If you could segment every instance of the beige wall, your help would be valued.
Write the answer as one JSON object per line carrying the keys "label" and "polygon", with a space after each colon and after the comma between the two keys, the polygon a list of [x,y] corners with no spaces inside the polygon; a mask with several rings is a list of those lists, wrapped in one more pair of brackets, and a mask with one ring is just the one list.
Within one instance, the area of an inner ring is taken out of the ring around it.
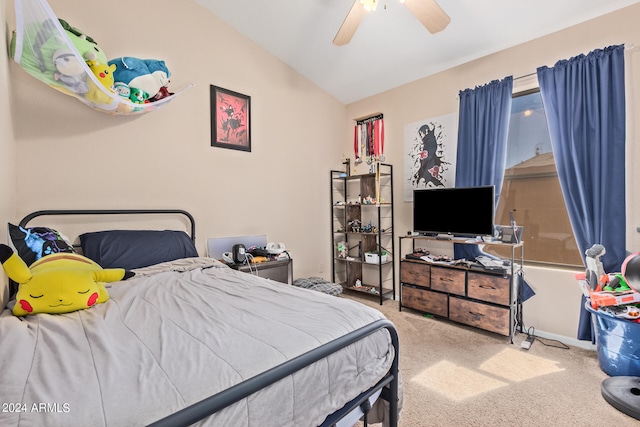
{"label": "beige wall", "polygon": [[[16,158],[12,122],[13,113],[9,95],[0,97],[0,182],[3,182],[0,186],[0,224],[5,224],[10,219],[14,218],[16,211],[16,173],[15,164]],[[11,85],[8,73],[8,67],[9,59],[8,54],[3,53],[0,57],[0,93],[9,94]],[[5,301],[8,296],[6,275],[1,275],[0,280],[0,307],[4,306]],[[5,25],[0,36],[0,40],[3,47],[7,45],[7,33],[11,30]],[[7,242],[7,228],[0,225],[0,242]],[[5,1],[0,8],[0,22],[6,22],[5,17],[7,13]]]}
{"label": "beige wall", "polygon": [[[206,238],[265,233],[271,241],[283,242],[293,251],[295,277],[330,276],[329,198],[329,169],[340,167],[345,106],[211,14],[194,1],[163,2],[160,8],[156,0],[92,2],[90,6],[84,0],[49,0],[50,5],[57,15],[94,37],[110,59],[122,56],[165,59],[172,74],[170,89],[177,90],[194,82],[196,86],[156,112],[134,117],[111,116],[92,110],[74,99],[60,94],[29,76],[12,61],[9,67],[10,84],[14,99],[8,106],[6,97],[2,98],[2,105],[14,112],[15,139],[18,173],[17,212],[6,212],[1,221],[16,220],[31,211],[48,208],[182,208],[191,212],[197,220],[197,247],[204,255]],[[210,147],[209,88],[212,84],[251,96],[252,120],[252,153]],[[8,13],[7,19],[13,29],[13,16]]]}
{"label": "beige wall", "polygon": [[[610,45],[623,44],[630,48],[626,53],[627,74],[628,158],[627,162],[628,190],[627,205],[628,229],[627,246],[629,250],[636,251],[640,248],[640,236],[635,230],[640,223],[640,198],[636,190],[640,183],[640,173],[635,166],[640,158],[637,141],[637,122],[634,118],[640,96],[637,83],[640,72],[640,27],[636,24],[640,18],[640,3],[597,19],[539,39],[511,48],[349,105],[345,119],[344,150],[350,150],[353,119],[371,112],[383,112],[385,120],[385,153],[388,161],[396,165],[395,194],[403,195],[403,125],[416,121],[458,112],[458,91],[511,75],[515,78],[534,73],[537,67],[544,65],[552,66],[556,61]],[[527,326],[532,326],[550,336],[576,337],[580,295],[573,272],[553,269],[526,268],[527,279],[538,294],[524,305],[524,321]],[[398,233],[411,229],[412,220],[411,203],[404,203],[399,196],[396,201],[396,229]],[[521,85],[529,79],[515,81],[514,87]]]}

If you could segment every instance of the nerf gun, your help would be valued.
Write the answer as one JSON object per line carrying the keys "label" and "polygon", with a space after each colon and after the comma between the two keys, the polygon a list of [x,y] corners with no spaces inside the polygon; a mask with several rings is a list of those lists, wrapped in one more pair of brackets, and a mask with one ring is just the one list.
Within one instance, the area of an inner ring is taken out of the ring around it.
{"label": "nerf gun", "polygon": [[626,259],[622,266],[622,273],[606,274],[600,259],[606,252],[605,247],[599,244],[595,244],[585,252],[587,267],[585,273],[580,273],[575,276],[584,295],[590,299],[591,306],[596,309],[600,306],[604,306],[608,307],[629,304],[634,304],[640,302],[640,294],[634,285],[636,277],[640,277],[640,257],[640,253],[633,254]]}
{"label": "nerf gun", "polygon": [[594,244],[593,246],[585,251],[586,259],[586,281],[589,287],[593,291],[601,291],[609,277],[605,274],[602,262],[600,260],[601,257],[607,253],[603,245],[599,244]]}

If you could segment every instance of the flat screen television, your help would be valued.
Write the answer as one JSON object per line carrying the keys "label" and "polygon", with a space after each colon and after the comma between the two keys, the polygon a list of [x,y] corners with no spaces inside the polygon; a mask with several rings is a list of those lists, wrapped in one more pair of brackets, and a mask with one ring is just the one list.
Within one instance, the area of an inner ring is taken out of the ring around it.
{"label": "flat screen television", "polygon": [[420,189],[414,190],[413,209],[413,231],[428,235],[475,236],[482,236],[493,235],[494,227],[494,186],[479,186],[475,187],[467,187]]}

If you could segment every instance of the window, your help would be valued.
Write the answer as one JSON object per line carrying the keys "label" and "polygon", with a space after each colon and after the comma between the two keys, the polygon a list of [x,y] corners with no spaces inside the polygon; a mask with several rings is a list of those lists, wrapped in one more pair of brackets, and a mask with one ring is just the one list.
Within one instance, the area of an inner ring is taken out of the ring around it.
{"label": "window", "polygon": [[[539,89],[514,94],[510,120],[504,181],[496,213],[495,224],[510,225],[510,211],[515,209],[515,217],[517,225],[524,226],[523,238],[525,260],[538,263],[582,266],[582,260],[572,230],[559,183],[542,101]],[[484,249],[501,256],[511,256],[498,250],[489,247]]]}

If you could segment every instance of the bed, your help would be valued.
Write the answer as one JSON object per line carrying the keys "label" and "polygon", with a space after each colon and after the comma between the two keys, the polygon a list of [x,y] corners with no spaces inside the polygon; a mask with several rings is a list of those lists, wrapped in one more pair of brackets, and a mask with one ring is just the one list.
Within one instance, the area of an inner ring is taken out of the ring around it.
{"label": "bed", "polygon": [[11,312],[15,299],[0,314],[0,362],[3,374],[0,383],[0,425],[103,426],[129,426],[148,425],[283,426],[352,425],[354,414],[369,413],[370,421],[396,427],[399,411],[398,337],[393,324],[378,311],[353,301],[275,282],[231,269],[215,259],[198,256],[195,250],[195,222],[188,212],[180,210],[60,210],[36,212],[25,217],[17,226],[29,231],[31,222],[54,216],[73,218],[57,227],[78,226],[78,218],[87,216],[94,227],[97,217],[180,216],[188,231],[164,230],[125,230],[93,231],[79,235],[83,252],[106,268],[134,260],[135,277],[108,284],[109,301],[66,314],[39,314],[17,317]]}

